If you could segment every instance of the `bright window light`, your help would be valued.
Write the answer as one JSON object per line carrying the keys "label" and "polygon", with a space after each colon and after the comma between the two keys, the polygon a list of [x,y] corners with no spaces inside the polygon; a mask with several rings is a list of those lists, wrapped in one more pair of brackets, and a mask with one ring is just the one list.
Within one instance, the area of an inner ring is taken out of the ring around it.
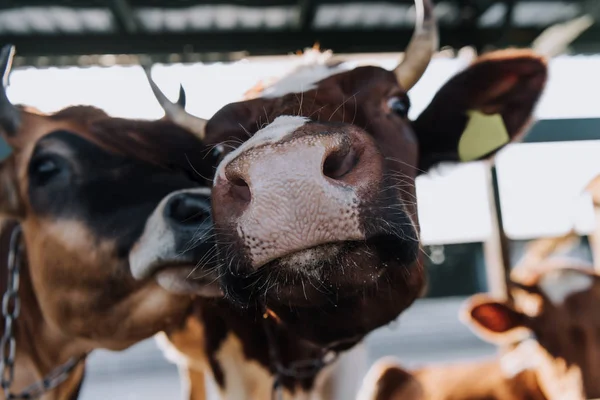
{"label": "bright window light", "polygon": [[[600,171],[600,142],[572,142],[510,145],[498,155],[502,207],[507,233],[511,238],[522,239],[561,234],[576,226],[580,232],[588,232],[593,223],[588,202],[579,195],[586,183]],[[153,119],[162,117],[163,113],[153,96],[140,67],[134,66],[117,66],[108,68],[98,67],[80,68],[18,69],[12,75],[8,95],[13,102],[32,106],[49,113],[73,104],[94,105],[117,117]],[[482,241],[491,233],[491,222],[485,184],[486,171],[482,163],[468,163],[421,177],[416,181],[423,242],[428,244]],[[153,78],[172,101],[177,98],[180,82],[186,88],[188,112],[207,119],[227,103],[240,100],[245,92],[260,80],[283,75],[296,66],[292,61],[263,60],[231,63],[157,66],[153,69]],[[600,93],[600,80],[596,79],[600,66],[600,56],[563,56],[551,60],[549,82],[536,111],[536,119],[581,118],[600,118],[600,106],[580,93]],[[441,85],[465,66],[465,59],[433,59],[425,75],[410,92],[412,106],[410,115],[413,119],[425,108]],[[369,62],[390,69],[397,63],[397,57],[391,55],[374,59]]]}

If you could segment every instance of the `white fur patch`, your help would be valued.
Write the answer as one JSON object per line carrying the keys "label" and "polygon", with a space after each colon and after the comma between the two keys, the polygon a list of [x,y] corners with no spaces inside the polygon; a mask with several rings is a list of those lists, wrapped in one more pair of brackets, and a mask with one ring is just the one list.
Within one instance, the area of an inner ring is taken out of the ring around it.
{"label": "white fur patch", "polygon": [[216,354],[216,358],[219,362],[225,376],[225,387],[222,393],[224,399],[248,400],[255,399],[269,399],[274,378],[269,371],[256,361],[247,359],[245,357],[242,344],[238,338],[230,333],[222,343]]}
{"label": "white fur patch", "polygon": [[323,51],[313,48],[311,49],[305,49],[301,57],[297,58],[296,67],[281,78],[277,79],[273,84],[263,89],[259,96],[262,98],[277,98],[292,93],[300,93],[315,89],[318,82],[336,74],[350,70],[355,67],[352,63],[344,62],[332,66],[330,62],[333,56],[332,50]]}
{"label": "white fur patch", "polygon": [[175,246],[175,239],[173,233],[164,220],[163,215],[163,211],[166,204],[169,199],[179,192],[175,192],[164,198],[159,204],[149,219],[147,220],[144,232],[136,245],[130,253],[129,259],[131,272],[134,278],[139,279],[145,279],[151,274],[155,264],[160,262],[162,254],[170,253]]}
{"label": "white fur patch", "polygon": [[330,66],[321,64],[302,66],[288,75],[282,78],[271,86],[264,89],[260,95],[261,98],[277,98],[292,93],[300,93],[312,90],[317,88],[317,83],[329,77],[352,69],[354,67],[349,63],[342,63],[335,66]]}
{"label": "white fur patch", "polygon": [[543,358],[540,352],[540,345],[535,339],[529,339],[518,344],[515,348],[504,355],[500,359],[500,365],[502,370],[507,378],[513,378],[520,373],[529,370],[535,370],[543,362]]}
{"label": "white fur patch", "polygon": [[225,179],[225,167],[234,159],[244,152],[256,147],[279,142],[287,137],[303,125],[310,121],[308,118],[296,116],[279,116],[271,123],[258,131],[250,138],[239,147],[230,153],[226,155],[218,167],[215,175],[214,182],[216,185],[217,179]]}
{"label": "white fur patch", "polygon": [[[164,218],[164,209],[167,203],[172,197],[184,192],[197,193],[210,197],[210,188],[199,188],[190,190],[185,189],[173,192],[163,198],[147,221],[142,235],[130,253],[129,260],[131,272],[134,278],[139,279],[144,279],[148,277],[153,273],[156,266],[161,264],[165,258],[173,259],[176,252],[175,236],[171,228]],[[163,279],[168,280],[174,277],[164,276]],[[170,283],[164,282],[165,286]]]}
{"label": "white fur patch", "polygon": [[557,271],[547,273],[540,279],[539,286],[542,291],[550,300],[553,304],[558,305],[562,304],[566,298],[576,293],[588,290],[593,284],[593,277],[585,274],[572,271]]}
{"label": "white fur patch", "polygon": [[[363,377],[367,374],[368,368],[368,355],[366,346],[362,341],[349,350],[340,354],[336,362],[326,368],[317,375],[315,386],[315,395],[311,396],[311,399],[335,400],[342,400],[353,399],[359,391]],[[328,387],[331,391],[326,391]]]}

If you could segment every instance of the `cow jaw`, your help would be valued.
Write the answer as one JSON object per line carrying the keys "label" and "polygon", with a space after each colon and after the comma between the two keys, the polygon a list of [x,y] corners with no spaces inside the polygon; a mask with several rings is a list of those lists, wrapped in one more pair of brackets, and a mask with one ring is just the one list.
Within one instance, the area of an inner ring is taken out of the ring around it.
{"label": "cow jaw", "polygon": [[[209,266],[210,256],[213,244],[212,239],[212,223],[207,221],[204,227],[194,225],[194,229],[187,229],[174,222],[165,216],[169,207],[175,202],[184,191],[178,191],[168,195],[161,201],[147,221],[144,232],[129,256],[131,271],[134,278],[139,280],[154,278],[159,285],[170,292],[180,294],[196,294],[209,297],[221,296],[221,292],[217,282],[217,278],[215,270]],[[209,189],[198,189],[193,192],[199,196],[204,196],[207,200],[211,194]]]}

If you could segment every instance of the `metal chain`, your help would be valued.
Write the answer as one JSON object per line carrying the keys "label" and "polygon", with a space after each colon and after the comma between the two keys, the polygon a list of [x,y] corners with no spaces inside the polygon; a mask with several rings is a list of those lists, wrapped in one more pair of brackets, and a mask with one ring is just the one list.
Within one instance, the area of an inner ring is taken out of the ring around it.
{"label": "metal chain", "polygon": [[10,399],[10,394],[9,389],[14,379],[14,366],[16,355],[16,340],[14,336],[13,329],[14,321],[18,318],[20,311],[20,300],[18,295],[20,272],[20,246],[21,228],[18,224],[13,230],[11,234],[8,258],[7,275],[7,287],[2,299],[2,314],[4,318],[4,332],[0,342],[0,363],[2,375],[0,383],[5,394],[6,399]]}
{"label": "metal chain", "polygon": [[21,306],[20,299],[18,295],[20,274],[22,243],[21,238],[21,228],[19,224],[12,230],[8,258],[8,279],[7,288],[2,298],[2,315],[4,319],[4,332],[0,341],[0,369],[2,373],[0,383],[6,400],[29,399],[37,399],[47,391],[54,388],[66,380],[72,371],[85,356],[71,358],[65,363],[53,370],[41,380],[25,388],[21,393],[14,394],[9,391],[14,380],[16,352],[16,341],[13,330],[15,322],[19,315]]}

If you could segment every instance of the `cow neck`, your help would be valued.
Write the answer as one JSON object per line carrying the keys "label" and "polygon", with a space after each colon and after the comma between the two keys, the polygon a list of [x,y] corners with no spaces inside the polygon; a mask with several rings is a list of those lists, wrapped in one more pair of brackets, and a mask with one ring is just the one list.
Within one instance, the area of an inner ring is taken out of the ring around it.
{"label": "cow neck", "polygon": [[507,378],[513,381],[517,388],[525,388],[532,399],[554,400],[573,399],[585,399],[580,368],[576,365],[569,365],[561,358],[554,358],[534,339],[530,338],[519,343],[505,354],[501,356],[502,371],[506,374]]}
{"label": "cow neck", "polygon": [[[42,397],[45,400],[73,400],[77,398],[83,381],[85,366],[85,357],[87,353],[77,341],[62,334],[46,321],[39,305],[30,277],[29,267],[25,251],[22,251],[20,259],[19,287],[18,292],[20,303],[20,312],[13,324],[13,335],[16,345],[16,358],[14,370],[14,378],[10,391],[14,399],[23,398],[18,396],[24,390],[34,384],[38,384],[45,380],[52,381],[57,368],[70,367],[65,380],[54,388],[46,391]],[[7,291],[9,283],[9,258],[11,237],[16,229],[20,229],[19,222],[12,220],[2,221],[0,232],[0,288],[2,295]],[[5,333],[5,319],[2,315],[0,325]],[[65,365],[69,360],[73,360],[74,366]],[[0,398],[4,398],[4,393],[0,391]]]}
{"label": "cow neck", "polygon": [[[281,386],[292,393],[311,392],[319,385],[320,373],[327,364],[323,359],[329,348],[310,342],[296,334],[294,330],[289,328],[272,313],[265,313],[261,307],[254,304],[246,308],[240,308],[225,299],[198,299],[194,304],[194,313],[204,326],[209,328],[204,331],[205,348],[216,383],[222,388],[226,389],[227,374],[235,374],[241,371],[228,369],[222,362],[227,341],[232,337],[241,344],[242,359],[248,362],[257,362],[277,383],[277,389]],[[349,346],[338,349],[336,345],[332,350],[335,355]],[[299,365],[303,371],[296,370]],[[327,361],[331,361],[327,355]]]}
{"label": "cow neck", "polygon": [[327,366],[331,364],[337,359],[339,343],[333,343],[326,346],[321,346],[302,339],[302,345],[311,350],[311,353],[315,355],[311,358],[300,359],[291,361],[286,364],[282,358],[279,346],[280,342],[278,337],[279,332],[286,329],[284,324],[277,316],[277,315],[265,306],[261,304],[262,314],[262,324],[267,340],[267,344],[271,369],[275,375],[272,393],[273,400],[283,399],[283,385],[285,380],[293,381],[297,382],[307,380],[313,381],[319,373]]}
{"label": "cow neck", "polygon": [[513,388],[513,392],[516,397],[517,398],[535,400],[549,400],[544,394],[538,380],[536,371],[532,370],[524,370],[514,377],[511,381],[511,385]]}

